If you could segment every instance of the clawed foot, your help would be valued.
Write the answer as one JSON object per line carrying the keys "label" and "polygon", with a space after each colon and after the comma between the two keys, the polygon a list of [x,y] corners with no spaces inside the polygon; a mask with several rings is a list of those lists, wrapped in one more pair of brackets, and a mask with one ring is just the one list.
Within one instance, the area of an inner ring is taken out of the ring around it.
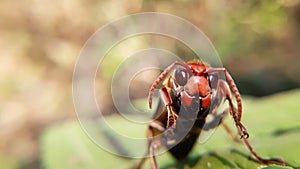
{"label": "clawed foot", "polygon": [[164,137],[166,142],[168,145],[173,144],[176,142],[174,130],[175,130],[175,127],[172,126],[172,127],[167,128],[164,133]]}
{"label": "clawed foot", "polygon": [[249,134],[245,126],[241,123],[238,123],[236,124],[240,135],[241,135],[240,139],[248,139],[249,138]]}
{"label": "clawed foot", "polygon": [[261,159],[260,162],[267,165],[274,164],[283,166],[287,166],[288,164],[284,161],[280,159],[276,159],[278,158],[274,159]]}

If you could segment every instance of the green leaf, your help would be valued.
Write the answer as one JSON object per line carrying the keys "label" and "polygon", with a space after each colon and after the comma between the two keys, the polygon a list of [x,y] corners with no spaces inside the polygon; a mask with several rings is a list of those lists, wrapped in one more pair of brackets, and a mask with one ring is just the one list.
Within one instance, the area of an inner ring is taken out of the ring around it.
{"label": "green leaf", "polygon": [[258,168],[260,169],[292,169],[292,167],[284,166],[265,166],[263,167]]}
{"label": "green leaf", "polygon": [[[300,108],[299,110],[300,89],[286,93],[282,93],[272,96],[260,99],[254,98],[248,98],[244,99],[244,106],[243,123],[247,126],[250,136],[249,141],[257,153],[264,158],[280,158],[284,160],[293,167],[300,167]],[[109,153],[99,147],[91,141],[81,128],[78,122],[67,122],[63,124],[52,127],[45,132],[41,140],[42,158],[45,169],[65,169],[69,168],[76,169],[106,169],[112,168],[127,169],[132,168],[138,163],[139,159],[125,159]],[[220,126],[209,140],[204,144],[197,144],[188,157],[186,161],[179,163],[174,160],[168,152],[157,156],[158,163],[161,169],[179,168],[186,169],[190,168],[231,169],[235,168],[238,169],[261,168],[266,169],[286,169],[292,167],[272,166],[263,166],[250,159],[251,153],[246,149],[245,145],[237,143],[232,140],[221,126]],[[121,117],[117,116],[106,117],[106,119],[109,123],[114,125],[116,130],[122,130],[122,132],[132,132],[131,135],[138,136],[145,136],[145,127],[136,128]],[[146,151],[146,146],[140,147],[131,146],[121,143],[129,153],[143,149]],[[224,121],[235,131],[234,124],[230,117]],[[145,164],[144,168],[150,168],[149,159]],[[101,135],[99,139],[108,140],[105,136]]]}

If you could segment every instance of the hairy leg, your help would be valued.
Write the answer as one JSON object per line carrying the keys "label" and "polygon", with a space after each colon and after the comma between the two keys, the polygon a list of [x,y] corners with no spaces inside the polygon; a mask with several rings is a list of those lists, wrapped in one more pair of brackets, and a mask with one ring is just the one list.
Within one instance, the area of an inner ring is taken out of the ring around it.
{"label": "hairy leg", "polygon": [[154,138],[154,134],[155,130],[162,133],[163,131],[164,133],[165,129],[163,125],[159,121],[153,120],[155,121],[150,122],[149,127],[147,130],[147,133],[148,145],[146,154],[144,156],[138,164],[136,168],[137,169],[141,169],[141,168],[145,161],[149,156],[150,160],[150,161],[152,169],[158,169],[158,166],[156,161],[155,152],[154,153],[155,149],[156,149],[161,146],[161,144],[160,140],[155,140]]}

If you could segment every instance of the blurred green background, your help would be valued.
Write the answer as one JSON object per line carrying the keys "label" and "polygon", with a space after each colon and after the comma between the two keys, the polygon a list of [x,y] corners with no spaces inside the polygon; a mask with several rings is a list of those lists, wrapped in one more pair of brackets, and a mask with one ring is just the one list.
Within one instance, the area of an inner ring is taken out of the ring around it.
{"label": "blurred green background", "polygon": [[[251,96],[260,97],[298,88],[300,84],[300,0],[255,0],[251,1],[241,0],[224,1],[220,0],[201,0],[197,1],[187,0],[104,0],[100,1],[92,0],[88,1],[78,0],[25,0],[21,1],[11,0],[0,0],[0,125],[0,168],[52,168],[47,166],[43,142],[41,138],[48,129],[55,125],[59,125],[69,121],[76,121],[72,100],[72,75],[76,60],[82,47],[91,35],[102,26],[126,15],[141,12],[164,12],[184,18],[197,26],[205,33],[215,46],[225,67],[231,72],[242,94]],[[98,79],[101,83],[99,89],[99,100],[108,114],[115,111],[112,102],[106,98],[109,92],[104,86],[109,84],[111,76],[110,65],[108,65],[104,74],[99,74]],[[121,45],[111,52],[110,64],[116,66],[125,55],[146,44],[139,44],[139,40],[128,41],[129,45]],[[138,88],[142,85],[136,85],[131,93],[131,98],[140,98],[145,96],[148,88]],[[283,98],[290,98],[297,103],[300,98],[289,91],[289,95]],[[300,105],[291,110],[299,114]],[[56,139],[64,143],[64,138],[58,136]],[[160,47],[172,50],[172,46],[160,46]],[[151,85],[146,81],[140,81],[140,84]],[[160,44],[168,44],[168,40]],[[72,142],[77,140],[68,140]]]}

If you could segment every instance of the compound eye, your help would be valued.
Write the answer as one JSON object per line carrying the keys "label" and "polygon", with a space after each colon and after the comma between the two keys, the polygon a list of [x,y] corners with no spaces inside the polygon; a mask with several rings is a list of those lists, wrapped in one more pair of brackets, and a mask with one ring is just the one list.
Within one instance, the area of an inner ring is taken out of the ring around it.
{"label": "compound eye", "polygon": [[210,74],[208,78],[209,84],[211,89],[216,89],[218,84],[218,78],[217,74]]}
{"label": "compound eye", "polygon": [[179,69],[176,69],[175,74],[175,80],[177,83],[178,84],[181,86],[183,86],[187,83],[189,76],[189,74],[186,69],[181,68],[177,68]]}

